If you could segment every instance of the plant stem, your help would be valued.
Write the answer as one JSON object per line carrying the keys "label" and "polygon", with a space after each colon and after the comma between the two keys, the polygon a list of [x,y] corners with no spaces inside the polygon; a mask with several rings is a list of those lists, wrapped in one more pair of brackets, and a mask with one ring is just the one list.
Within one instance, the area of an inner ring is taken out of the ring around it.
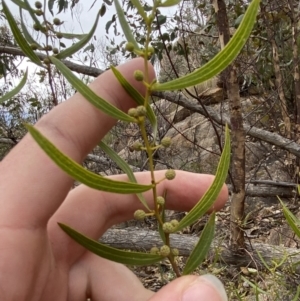
{"label": "plant stem", "polygon": [[[168,257],[169,260],[175,273],[178,278],[179,276],[180,278],[181,274],[177,265],[174,259],[174,257],[172,253],[171,253]],[[169,233],[165,233],[166,243],[170,248],[171,250],[170,241],[170,235]]]}

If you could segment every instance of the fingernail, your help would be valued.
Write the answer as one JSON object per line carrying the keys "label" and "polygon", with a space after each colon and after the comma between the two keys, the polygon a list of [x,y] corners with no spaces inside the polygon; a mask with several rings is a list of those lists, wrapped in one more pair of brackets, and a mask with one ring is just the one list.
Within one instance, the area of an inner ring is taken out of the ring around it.
{"label": "fingernail", "polygon": [[182,301],[200,301],[204,300],[217,301],[228,301],[228,299],[223,285],[220,280],[211,274],[200,276],[193,282],[192,282],[183,295]]}

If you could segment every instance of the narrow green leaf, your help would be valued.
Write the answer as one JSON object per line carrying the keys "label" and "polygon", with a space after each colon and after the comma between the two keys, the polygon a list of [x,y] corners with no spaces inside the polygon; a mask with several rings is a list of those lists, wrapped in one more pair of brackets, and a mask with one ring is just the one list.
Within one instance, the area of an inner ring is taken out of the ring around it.
{"label": "narrow green leaf", "polygon": [[68,226],[60,223],[58,223],[62,230],[70,236],[74,240],[82,246],[93,253],[106,259],[116,262],[128,265],[138,265],[136,266],[148,265],[156,263],[164,259],[162,256],[156,255],[148,253],[136,252],[125,251],[110,247],[89,238],[80,233]]}
{"label": "narrow green leaf", "polygon": [[113,2],[113,0],[111,1],[107,0],[103,0],[107,5],[111,6]]}
{"label": "narrow green leaf", "polygon": [[[137,181],[133,172],[127,162],[122,159],[115,151],[103,142],[102,141],[98,144],[104,152],[121,168],[124,173],[126,173],[129,179],[132,183],[137,183]],[[144,206],[147,210],[151,211],[144,197],[141,193],[138,193],[137,195],[140,201]]]}
{"label": "narrow green leaf", "polygon": [[24,24],[23,19],[23,15],[21,7],[19,10],[20,12],[21,26],[25,39],[29,42],[27,43],[34,44],[39,48],[41,48],[41,45],[35,40],[33,38],[30,34],[28,30],[27,31],[27,26]]}
{"label": "narrow green leaf", "polygon": [[243,276],[241,274],[241,278],[252,287],[255,291],[257,293],[269,295],[271,294],[259,288],[258,285],[257,285],[253,283],[249,280]]}
{"label": "narrow green leaf", "polygon": [[106,7],[104,3],[103,2],[101,9],[100,8],[100,13],[99,13],[101,17],[105,15],[106,11]]}
{"label": "narrow green leaf", "polygon": [[159,7],[167,7],[174,6],[180,3],[182,1],[180,0],[167,0],[159,4]]}
{"label": "narrow green leaf", "polygon": [[[164,15],[158,15],[157,18],[157,23],[160,25],[162,25],[166,23],[167,17]],[[169,36],[168,33],[165,33],[161,36],[166,37],[166,36],[169,37]],[[164,41],[167,40],[169,41],[169,38],[167,39],[165,38],[163,39]]]}
{"label": "narrow green leaf", "polygon": [[230,163],[230,135],[228,126],[226,124],[225,131],[225,141],[223,150],[218,166],[214,181],[210,187],[206,192],[201,199],[185,217],[180,221],[176,231],[179,231],[195,222],[198,219],[204,215],[207,211],[213,204],[218,196],[222,188],[227,176]]}
{"label": "narrow green leaf", "polygon": [[143,8],[139,0],[131,0],[131,2],[135,7],[138,11],[138,12],[145,22],[147,20],[147,16],[144,9]]}
{"label": "narrow green leaf", "polygon": [[206,257],[213,239],[215,230],[215,212],[213,212],[210,216],[210,217],[203,230],[197,244],[191,253],[187,261],[183,271],[183,275],[186,275],[192,273],[203,261]]}
{"label": "narrow green leaf", "polygon": [[297,291],[295,295],[291,301],[298,301],[300,298],[300,285],[297,286]]}
{"label": "narrow green leaf", "polygon": [[27,69],[22,79],[18,85],[12,90],[1,97],[0,98],[0,104],[7,100],[11,99],[13,97],[21,91],[25,84],[27,80],[28,72],[28,70]]}
{"label": "narrow green leaf", "polygon": [[122,111],[112,105],[100,97],[94,92],[78,78],[59,60],[54,57],[49,57],[52,62],[63,75],[76,90],[80,93],[92,104],[103,112],[112,117],[121,120],[128,122],[135,122],[135,119],[131,117]]}
{"label": "narrow green leaf", "polygon": [[221,72],[225,69],[232,63],[239,53],[245,44],[251,32],[255,22],[260,0],[253,0],[249,6],[241,23],[234,35],[226,46],[211,60],[202,67],[187,75],[170,81],[165,83],[156,83],[150,88],[154,91],[159,91],[174,90],[181,89],[196,85],[209,79],[215,76]]}
{"label": "narrow green leaf", "polygon": [[28,10],[27,9],[27,6],[26,5],[23,1],[19,0],[10,0],[21,8],[24,9]]}
{"label": "narrow green leaf", "polygon": [[79,164],[64,154],[59,150],[46,138],[36,129],[30,125],[26,125],[28,130],[34,139],[50,158],[63,170],[69,175],[76,180],[87,186],[98,190],[117,193],[127,194],[144,192],[152,188],[154,185],[142,185],[134,183],[117,181],[112,180],[93,173],[85,169]]}
{"label": "narrow green leaf", "polygon": [[64,59],[71,56],[78,51],[84,47],[90,40],[93,36],[97,27],[100,16],[100,11],[97,15],[97,17],[93,26],[89,33],[84,36],[86,37],[84,37],[70,47],[58,53],[56,56],[57,59]]}
{"label": "narrow green leaf", "polygon": [[50,12],[52,15],[53,16],[54,15],[53,12],[53,8],[55,0],[48,0],[48,8]]}
{"label": "narrow green leaf", "polygon": [[118,0],[114,0],[114,2],[119,20],[121,27],[126,38],[128,42],[131,42],[134,46],[135,49],[139,50],[140,48],[134,37],[129,25],[125,17],[124,12]]}
{"label": "narrow green leaf", "polygon": [[[143,96],[131,85],[130,84],[122,74],[113,66],[111,66],[111,69],[114,74],[122,86],[129,96],[131,96],[134,101],[139,105],[144,105],[145,100]],[[149,103],[148,103],[146,108],[147,112],[147,116],[152,126],[153,133],[154,137],[154,141],[156,140],[157,130],[157,119]]]}
{"label": "narrow green leaf", "polygon": [[[77,34],[69,33],[59,32],[62,36],[63,38],[68,39],[76,39],[81,40],[85,38],[86,38],[87,34]],[[57,33],[56,31],[55,33]]]}
{"label": "narrow green leaf", "polygon": [[267,270],[271,272],[271,270],[269,266],[265,260],[262,256],[260,252],[257,250],[256,249],[256,253],[257,253],[259,258]]}
{"label": "narrow green leaf", "polygon": [[289,225],[292,229],[295,234],[300,238],[300,220],[289,210],[278,196],[277,196],[283,208],[283,212],[286,219]]}
{"label": "narrow green leaf", "polygon": [[11,30],[16,41],[22,50],[29,59],[33,62],[39,66],[43,67],[43,66],[40,60],[28,44],[26,40],[23,36],[19,28],[18,27],[14,17],[13,16],[10,11],[4,0],[2,2],[3,7],[3,11],[5,14]]}

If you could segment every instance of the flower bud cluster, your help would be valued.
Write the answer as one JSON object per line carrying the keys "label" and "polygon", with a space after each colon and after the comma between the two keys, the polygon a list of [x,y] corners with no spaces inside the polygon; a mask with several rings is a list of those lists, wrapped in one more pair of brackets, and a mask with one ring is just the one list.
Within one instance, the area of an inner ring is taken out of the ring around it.
{"label": "flower bud cluster", "polygon": [[63,34],[60,32],[56,32],[56,36],[58,39],[62,39],[63,38]]}
{"label": "flower bud cluster", "polygon": [[34,10],[34,13],[38,16],[42,16],[43,15],[43,11],[40,9],[36,9],[38,10]]}
{"label": "flower bud cluster", "polygon": [[164,206],[165,202],[165,200],[162,196],[158,196],[156,200],[158,205],[163,206]]}
{"label": "flower bud cluster", "polygon": [[138,209],[140,210],[136,210],[134,213],[134,218],[137,220],[144,220],[146,216],[146,214],[144,210]]}
{"label": "flower bud cluster", "polygon": [[178,256],[179,254],[179,250],[175,248],[174,249],[170,249],[170,247],[166,245],[165,245],[160,248],[160,249],[157,247],[156,246],[151,248],[150,250],[150,254],[156,255],[160,255],[166,257],[170,255],[171,252],[173,256]]}
{"label": "flower bud cluster", "polygon": [[53,24],[57,26],[61,25],[62,23],[60,19],[58,18],[54,18],[53,20]]}
{"label": "flower bud cluster", "polygon": [[171,250],[172,254],[175,256],[179,256],[179,250],[175,248]]}
{"label": "flower bud cluster", "polygon": [[138,117],[138,113],[136,108],[130,108],[127,113],[128,113],[129,116],[136,118]]}
{"label": "flower bud cluster", "polygon": [[146,116],[147,111],[145,107],[143,106],[139,106],[135,108],[130,108],[127,113],[128,113],[128,115],[135,118],[142,117]]}
{"label": "flower bud cluster", "polygon": [[173,233],[175,232],[177,227],[179,223],[177,220],[173,220],[170,222],[165,222],[162,227],[163,231],[166,233]]}
{"label": "flower bud cluster", "polygon": [[145,107],[143,106],[139,106],[135,109],[137,110],[138,117],[141,117],[146,116],[147,112]]}
{"label": "flower bud cluster", "polygon": [[169,246],[165,245],[161,247],[159,252],[161,256],[167,257],[168,256],[169,256],[171,251]]}
{"label": "flower bud cluster", "polygon": [[130,146],[130,150],[133,151],[141,151],[143,148],[143,144],[141,142],[137,141],[135,142]]}
{"label": "flower bud cluster", "polygon": [[156,247],[152,247],[150,250],[150,254],[157,255],[159,254],[159,249]]}
{"label": "flower bud cluster", "polygon": [[153,55],[155,52],[155,50],[153,46],[149,46],[148,49],[148,55]]}
{"label": "flower bud cluster", "polygon": [[167,170],[165,174],[165,178],[168,180],[173,180],[175,178],[176,174],[175,170],[169,169],[171,170]]}
{"label": "flower bud cluster", "polygon": [[179,221],[175,219],[174,219],[170,221],[171,225],[175,228],[179,225]]}
{"label": "flower bud cluster", "polygon": [[42,7],[42,3],[40,1],[36,1],[35,3],[35,7],[38,9],[41,9]]}
{"label": "flower bud cluster", "polygon": [[135,70],[134,72],[134,76],[135,80],[139,81],[143,81],[144,79],[144,73],[140,70]]}
{"label": "flower bud cluster", "polygon": [[170,137],[164,137],[161,141],[161,145],[166,148],[170,146],[171,145],[171,141],[172,142]]}
{"label": "flower bud cluster", "polygon": [[125,45],[125,49],[130,52],[133,52],[135,48],[134,49],[134,44],[130,42],[129,42]]}

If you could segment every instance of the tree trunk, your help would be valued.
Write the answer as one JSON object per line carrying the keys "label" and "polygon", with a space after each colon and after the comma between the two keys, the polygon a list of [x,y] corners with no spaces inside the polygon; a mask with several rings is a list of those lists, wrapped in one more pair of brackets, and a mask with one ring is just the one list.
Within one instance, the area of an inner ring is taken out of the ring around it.
{"label": "tree trunk", "polygon": [[[267,27],[267,33],[268,39],[271,43],[272,51],[273,64],[275,79],[275,85],[277,90],[278,96],[280,102],[281,114],[285,128],[284,133],[287,138],[291,138],[291,125],[287,107],[287,103],[283,87],[284,87],[284,81],[281,72],[280,67],[280,63],[278,51],[278,47],[275,38],[275,34],[276,28],[274,28],[276,22],[271,22],[271,23],[266,20],[267,18],[266,7],[261,7],[262,13],[265,17],[265,23]],[[270,11],[275,10],[275,3],[271,2],[267,4]],[[270,12],[269,15],[270,17]]]}
{"label": "tree trunk", "polygon": [[[231,237],[230,241],[232,250],[236,251],[245,249],[245,244],[244,235],[242,227],[244,216],[245,190],[245,131],[243,125],[243,121],[240,96],[239,93],[239,88],[235,66],[231,65],[224,71],[226,82],[226,86],[229,100],[231,132],[232,150],[231,169],[233,192],[231,202]],[[229,42],[230,36],[225,0],[214,0],[213,3],[216,13],[217,26],[218,26],[220,42],[222,47],[223,47]]]}
{"label": "tree trunk", "polygon": [[[299,13],[296,13],[294,8],[293,1],[289,0],[289,5],[291,22],[292,32],[292,39],[293,61],[293,71],[294,89],[295,99],[294,97],[295,107],[295,120],[294,139],[296,143],[300,144],[300,86],[299,63],[299,53],[297,44],[297,40],[299,33],[297,25],[299,21]],[[299,158],[297,156],[296,160],[295,177],[296,182],[299,182],[300,162]]]}

